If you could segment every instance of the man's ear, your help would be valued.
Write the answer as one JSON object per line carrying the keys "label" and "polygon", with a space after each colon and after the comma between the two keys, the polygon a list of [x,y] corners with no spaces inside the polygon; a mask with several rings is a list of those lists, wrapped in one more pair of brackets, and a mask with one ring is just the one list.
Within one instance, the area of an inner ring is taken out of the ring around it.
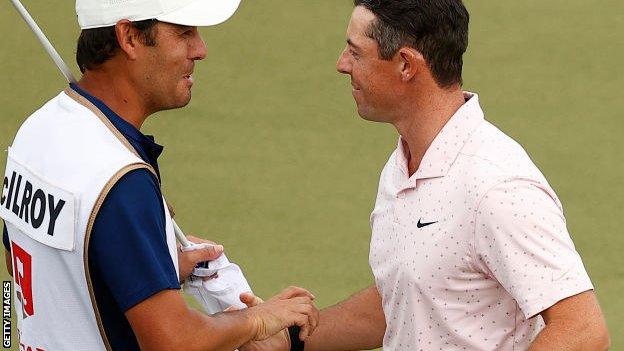
{"label": "man's ear", "polygon": [[402,47],[397,53],[397,58],[399,61],[401,71],[400,72],[402,81],[407,82],[411,80],[420,72],[427,67],[426,61],[421,53],[416,50],[412,48],[406,47]]}
{"label": "man's ear", "polygon": [[134,27],[130,21],[126,19],[123,19],[116,23],[115,27],[115,31],[118,43],[122,52],[131,60],[135,60],[137,56],[137,47],[142,44],[140,43],[138,29]]}

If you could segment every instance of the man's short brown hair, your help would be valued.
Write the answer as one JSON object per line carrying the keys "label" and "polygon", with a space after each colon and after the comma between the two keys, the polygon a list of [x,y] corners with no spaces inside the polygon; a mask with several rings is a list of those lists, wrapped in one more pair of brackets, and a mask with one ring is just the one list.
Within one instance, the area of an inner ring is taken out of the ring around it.
{"label": "man's short brown hair", "polygon": [[429,66],[432,74],[439,86],[448,87],[458,83],[462,84],[462,75],[463,55],[467,48],[468,42],[468,33],[469,15],[461,0],[354,0],[354,6],[362,6],[369,10],[376,16],[376,20],[369,26],[367,35],[379,43],[379,54],[382,59],[389,60],[396,54],[401,47],[410,47],[416,49],[423,55]]}
{"label": "man's short brown hair", "polygon": [[[92,69],[114,57],[119,46],[116,35],[115,26],[96,28],[82,30],[77,43],[76,61],[81,72]],[[155,26],[158,21],[154,19],[132,22],[134,27],[140,30],[142,43],[149,46],[156,46],[155,35]]]}

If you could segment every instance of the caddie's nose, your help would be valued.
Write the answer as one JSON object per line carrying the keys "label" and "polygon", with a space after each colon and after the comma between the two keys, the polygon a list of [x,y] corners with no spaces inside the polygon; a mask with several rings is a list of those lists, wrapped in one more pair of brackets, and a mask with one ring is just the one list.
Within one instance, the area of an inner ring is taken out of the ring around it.
{"label": "caddie's nose", "polygon": [[206,57],[207,53],[207,47],[200,34],[196,27],[193,29],[194,33],[193,38],[190,43],[190,48],[189,53],[193,60],[202,60]]}

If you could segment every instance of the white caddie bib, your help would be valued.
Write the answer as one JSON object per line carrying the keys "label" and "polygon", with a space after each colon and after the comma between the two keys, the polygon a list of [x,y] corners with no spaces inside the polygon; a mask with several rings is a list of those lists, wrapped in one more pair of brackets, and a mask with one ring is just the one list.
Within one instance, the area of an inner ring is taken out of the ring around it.
{"label": "white caddie bib", "polygon": [[[21,345],[25,349],[87,351],[111,349],[105,333],[93,291],[88,261],[89,240],[94,221],[106,196],[119,179],[132,170],[143,168],[155,172],[152,168],[142,160],[124,137],[96,107],[73,90],[68,89],[51,100],[27,119],[18,132],[7,156],[7,167],[3,177],[0,201],[0,217],[4,219],[9,234],[14,275],[14,300]],[[166,239],[174,266],[178,272],[177,250],[171,215],[165,205]]]}

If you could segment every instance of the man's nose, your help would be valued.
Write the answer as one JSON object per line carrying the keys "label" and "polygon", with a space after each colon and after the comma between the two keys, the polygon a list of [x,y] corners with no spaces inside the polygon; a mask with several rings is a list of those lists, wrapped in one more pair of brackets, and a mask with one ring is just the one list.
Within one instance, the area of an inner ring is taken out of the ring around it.
{"label": "man's nose", "polygon": [[191,55],[194,60],[202,60],[206,57],[207,53],[207,49],[206,45],[199,32],[196,33],[198,34],[194,36],[194,40],[192,42],[192,48]]}
{"label": "man's nose", "polygon": [[346,74],[350,74],[351,68],[351,64],[348,59],[346,54],[347,50],[346,47],[341,53],[338,59],[336,64],[336,68],[339,73]]}

